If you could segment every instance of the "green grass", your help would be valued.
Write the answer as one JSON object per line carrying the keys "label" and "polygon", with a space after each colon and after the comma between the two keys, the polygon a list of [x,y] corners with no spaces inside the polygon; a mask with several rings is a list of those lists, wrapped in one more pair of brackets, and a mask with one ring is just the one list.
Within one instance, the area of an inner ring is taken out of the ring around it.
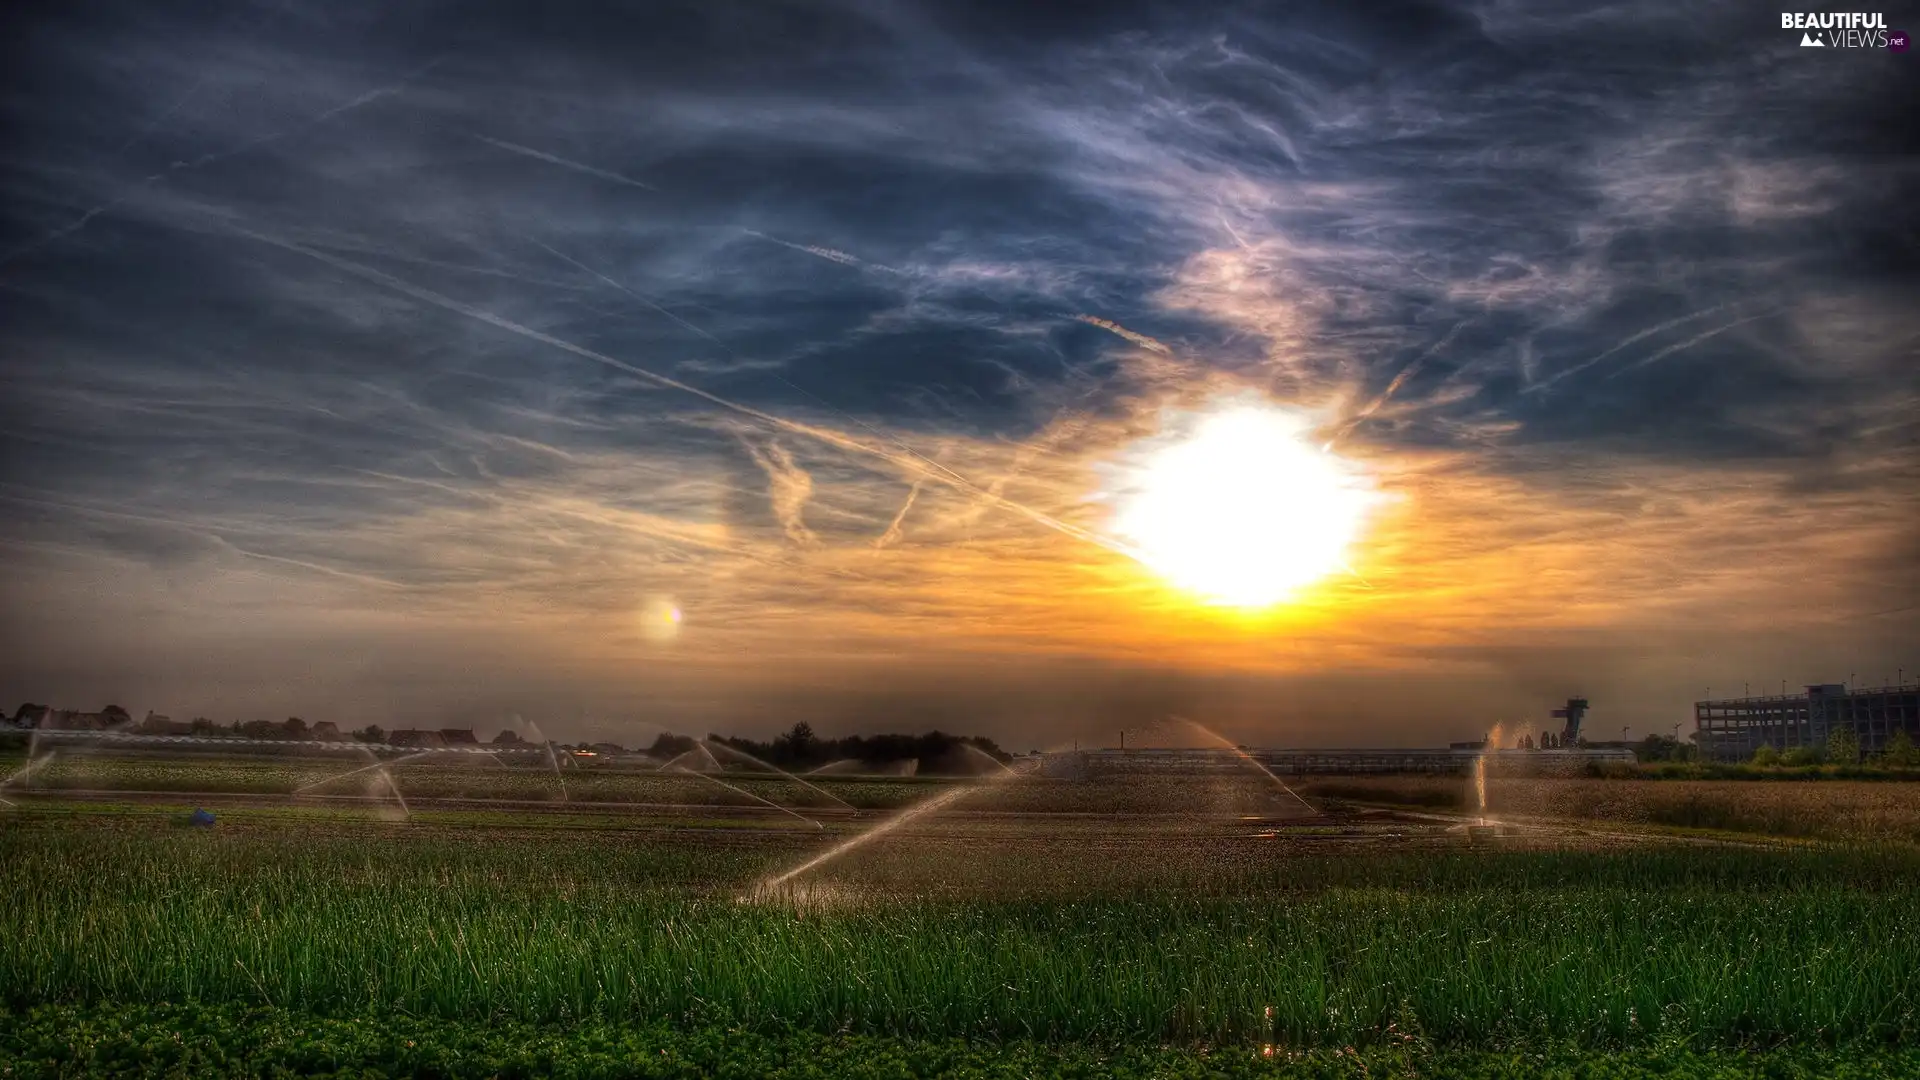
{"label": "green grass", "polygon": [[[1176,857],[1187,842],[1120,860],[1109,850],[979,847],[972,863],[941,860],[907,843],[836,865],[795,903],[739,903],[742,886],[799,855],[798,839],[648,840],[580,832],[514,836],[476,827],[221,834],[148,826],[90,832],[17,818],[0,830],[0,993],[12,1008],[164,1001],[258,1006],[331,1016],[404,1014],[440,1020],[671,1025],[912,1037],[1330,1047],[1385,1044],[1406,1030],[1454,1047],[1553,1037],[1597,1047],[1679,1038],[1707,1043],[1898,1041],[1920,1035],[1920,941],[1911,933],[1909,897],[1920,890],[1920,864],[1911,853],[1644,851],[1264,858],[1259,847],[1220,841],[1218,859]],[[971,876],[979,889],[943,892],[937,881]]]}
{"label": "green grass", "polygon": [[1014,1040],[1001,1043],[795,1031],[766,1034],[727,1028],[586,1022],[562,1028],[497,1021],[452,1022],[396,1016],[331,1018],[269,1008],[140,1006],[42,1007],[17,1015],[0,1011],[0,1076],[27,1078],[109,1077],[408,1076],[512,1080],[523,1078],[694,1080],[725,1078],[784,1080],[904,1080],[911,1077],[996,1078],[1176,1078],[1302,1080],[1384,1080],[1401,1077],[1446,1077],[1464,1080],[1608,1080],[1657,1076],[1678,1080],[1874,1080],[1920,1074],[1920,1050],[1883,1046],[1739,1048],[1698,1048],[1679,1042],[1599,1050],[1550,1039],[1466,1049],[1433,1046],[1415,1035],[1368,1048],[1294,1048],[1059,1044]]}

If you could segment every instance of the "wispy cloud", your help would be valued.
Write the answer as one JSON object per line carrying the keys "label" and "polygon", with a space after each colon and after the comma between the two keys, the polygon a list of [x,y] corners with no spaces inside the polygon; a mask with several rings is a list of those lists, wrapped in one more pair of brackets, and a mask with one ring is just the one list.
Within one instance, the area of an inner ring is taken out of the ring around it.
{"label": "wispy cloud", "polygon": [[788,450],[777,442],[769,442],[763,447],[748,443],[748,450],[753,460],[767,475],[772,510],[790,541],[802,547],[812,547],[818,540],[804,522],[804,511],[813,489],[812,477],[797,465]]}

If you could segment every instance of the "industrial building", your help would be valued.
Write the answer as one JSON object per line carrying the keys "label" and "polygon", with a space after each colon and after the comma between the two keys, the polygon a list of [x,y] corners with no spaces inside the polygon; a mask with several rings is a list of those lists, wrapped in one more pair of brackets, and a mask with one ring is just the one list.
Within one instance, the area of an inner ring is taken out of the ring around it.
{"label": "industrial building", "polygon": [[1897,730],[1920,742],[1920,684],[1851,689],[1841,684],[1806,685],[1803,693],[1702,701],[1694,703],[1696,743],[1709,760],[1738,761],[1749,758],[1764,744],[1781,751],[1824,747],[1833,731],[1850,729],[1863,753],[1878,753]]}

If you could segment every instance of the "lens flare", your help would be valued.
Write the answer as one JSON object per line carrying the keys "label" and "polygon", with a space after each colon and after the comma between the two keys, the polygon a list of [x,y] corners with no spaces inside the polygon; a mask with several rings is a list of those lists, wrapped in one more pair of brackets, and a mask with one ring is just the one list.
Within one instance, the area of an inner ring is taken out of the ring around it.
{"label": "lens flare", "polygon": [[1314,443],[1311,422],[1302,415],[1267,405],[1236,404],[1200,418],[1183,438],[1153,450],[1127,480],[1128,493],[1114,523],[1115,531],[1132,545],[1137,559],[1171,584],[1222,607],[1262,608],[1287,600],[1302,587],[1346,567],[1346,551],[1358,537],[1377,496],[1361,470]]}
{"label": "lens flare", "polygon": [[683,621],[683,615],[679,606],[669,599],[657,599],[647,604],[641,613],[640,620],[642,632],[648,640],[657,643],[671,642],[678,637]]}

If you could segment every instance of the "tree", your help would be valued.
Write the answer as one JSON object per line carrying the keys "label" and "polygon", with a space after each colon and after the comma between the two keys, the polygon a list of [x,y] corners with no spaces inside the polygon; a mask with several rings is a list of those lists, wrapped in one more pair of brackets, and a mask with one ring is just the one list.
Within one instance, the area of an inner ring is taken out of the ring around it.
{"label": "tree", "polygon": [[1856,734],[1851,728],[1843,727],[1830,732],[1826,741],[1826,756],[1829,761],[1844,765],[1857,763],[1860,756],[1860,747]]}
{"label": "tree", "polygon": [[370,724],[364,728],[352,733],[352,737],[356,740],[365,743],[385,743],[387,734],[377,725]]}
{"label": "tree", "polygon": [[1881,764],[1896,768],[1910,768],[1920,764],[1920,754],[1910,736],[1903,730],[1897,730],[1888,737],[1880,755]]}
{"label": "tree", "polygon": [[1641,762],[1662,762],[1675,760],[1679,744],[1675,739],[1657,734],[1648,734],[1636,749],[1636,755]]}
{"label": "tree", "polygon": [[694,749],[698,741],[691,737],[661,732],[646,752],[653,757],[669,760]]}
{"label": "tree", "polygon": [[301,717],[289,717],[282,726],[282,731],[287,737],[297,739],[304,739],[308,737],[310,731],[309,726]]}
{"label": "tree", "polygon": [[510,729],[504,729],[498,733],[492,741],[496,745],[517,745],[523,741],[518,733]]}
{"label": "tree", "polygon": [[1811,766],[1821,764],[1824,759],[1824,747],[1808,746],[1799,746],[1786,751],[1781,757],[1782,764],[1793,767]]}
{"label": "tree", "polygon": [[1772,767],[1780,764],[1780,755],[1778,750],[1770,744],[1763,744],[1753,753],[1752,764],[1762,767]]}
{"label": "tree", "polygon": [[810,725],[805,720],[797,723],[786,733],[776,738],[773,747],[775,760],[799,763],[809,760],[815,751],[817,739]]}

